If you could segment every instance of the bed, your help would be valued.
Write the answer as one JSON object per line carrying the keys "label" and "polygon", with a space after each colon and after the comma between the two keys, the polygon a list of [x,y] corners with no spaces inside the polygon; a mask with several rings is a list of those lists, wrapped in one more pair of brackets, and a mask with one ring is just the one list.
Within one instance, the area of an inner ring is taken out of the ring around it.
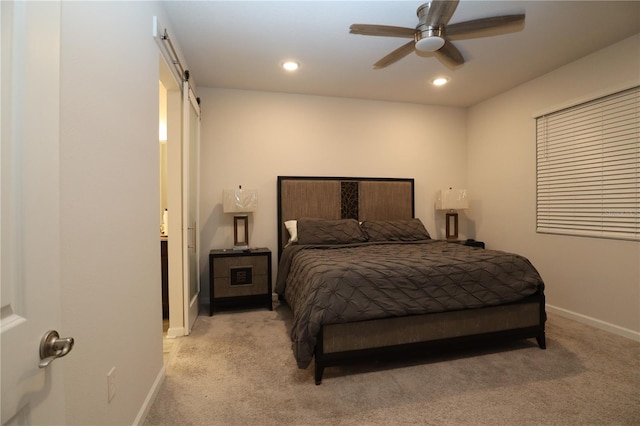
{"label": "bed", "polygon": [[420,220],[415,218],[414,179],[279,176],[277,181],[278,211],[278,272],[275,291],[291,308],[293,316],[291,333],[293,353],[299,368],[306,368],[313,360],[315,383],[320,385],[325,368],[351,362],[374,359],[384,356],[413,356],[426,350],[465,343],[475,343],[495,339],[535,338],[540,349],[546,348],[544,284],[539,274],[527,259],[520,255],[433,239]]}

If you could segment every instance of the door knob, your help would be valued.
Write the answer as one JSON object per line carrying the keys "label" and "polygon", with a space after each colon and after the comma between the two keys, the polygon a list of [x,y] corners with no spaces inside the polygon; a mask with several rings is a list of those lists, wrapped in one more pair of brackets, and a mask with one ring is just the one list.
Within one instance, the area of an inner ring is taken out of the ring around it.
{"label": "door knob", "polygon": [[64,338],[60,338],[58,332],[50,329],[42,338],[40,346],[40,359],[39,368],[46,368],[54,359],[67,355],[73,347],[74,343],[74,339],[70,337]]}

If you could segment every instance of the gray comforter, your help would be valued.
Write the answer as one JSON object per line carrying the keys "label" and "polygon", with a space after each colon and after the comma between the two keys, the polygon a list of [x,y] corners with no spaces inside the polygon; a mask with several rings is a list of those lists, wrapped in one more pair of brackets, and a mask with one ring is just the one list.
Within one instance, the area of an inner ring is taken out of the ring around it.
{"label": "gray comforter", "polygon": [[293,245],[286,248],[281,255],[275,291],[284,297],[291,308],[294,316],[291,334],[293,349],[299,368],[306,368],[312,360],[318,332],[323,324],[340,323],[398,316],[413,315],[498,305],[517,301],[542,290],[544,285],[538,273],[527,259],[518,255],[492,250],[486,250],[435,240],[411,242],[362,243],[356,244],[323,246]]}

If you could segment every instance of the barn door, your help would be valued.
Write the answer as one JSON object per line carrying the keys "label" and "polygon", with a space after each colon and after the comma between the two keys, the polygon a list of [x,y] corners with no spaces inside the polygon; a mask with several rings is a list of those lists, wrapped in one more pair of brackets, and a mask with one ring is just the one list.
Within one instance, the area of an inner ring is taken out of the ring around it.
{"label": "barn door", "polygon": [[183,81],[183,194],[184,198],[183,205],[183,216],[184,294],[185,325],[187,334],[189,334],[198,314],[198,301],[200,292],[199,271],[199,251],[198,202],[199,158],[200,118],[200,109],[196,98],[190,88],[188,81]]}

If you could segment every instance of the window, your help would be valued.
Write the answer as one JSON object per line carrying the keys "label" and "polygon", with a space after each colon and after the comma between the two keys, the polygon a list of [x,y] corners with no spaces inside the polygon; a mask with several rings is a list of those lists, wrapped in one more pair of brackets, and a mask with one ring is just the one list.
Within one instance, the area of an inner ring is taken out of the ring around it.
{"label": "window", "polygon": [[541,116],[536,117],[537,155],[537,232],[635,240],[640,241],[640,86]]}

